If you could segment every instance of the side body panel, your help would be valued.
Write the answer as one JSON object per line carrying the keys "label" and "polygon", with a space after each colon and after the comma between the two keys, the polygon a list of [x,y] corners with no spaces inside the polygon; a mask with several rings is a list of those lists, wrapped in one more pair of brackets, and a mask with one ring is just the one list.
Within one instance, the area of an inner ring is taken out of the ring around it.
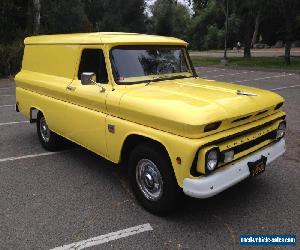
{"label": "side body panel", "polygon": [[35,108],[43,112],[48,122],[49,128],[60,134],[64,134],[66,131],[65,115],[66,87],[73,81],[78,45],[26,45],[24,53],[22,68],[21,72],[17,74],[15,78],[16,84],[16,100],[18,103],[20,112],[29,118],[30,114],[30,109]]}

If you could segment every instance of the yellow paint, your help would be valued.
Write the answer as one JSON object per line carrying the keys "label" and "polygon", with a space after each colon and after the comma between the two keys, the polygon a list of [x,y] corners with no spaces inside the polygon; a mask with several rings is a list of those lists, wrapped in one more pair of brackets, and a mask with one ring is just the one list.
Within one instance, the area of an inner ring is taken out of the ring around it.
{"label": "yellow paint", "polygon": [[[118,45],[149,44],[177,45],[184,46],[188,44],[180,39],[136,34],[116,33],[88,33],[86,34],[77,34],[33,37],[25,39],[25,49],[22,70],[16,77],[16,96],[21,113],[29,118],[31,108],[35,108],[43,112],[51,130],[81,145],[113,162],[118,163],[124,142],[130,135],[139,135],[159,142],[166,148],[172,163],[177,181],[181,187],[184,178],[199,178],[191,176],[190,171],[193,161],[199,152],[198,170],[204,174],[202,162],[204,146],[211,142],[263,124],[267,122],[285,116],[283,111],[274,109],[277,104],[284,101],[282,97],[269,91],[249,87],[197,78],[188,78],[153,82],[147,86],[143,83],[131,85],[119,85],[114,81],[109,57],[109,52],[111,48]],[[108,84],[103,84],[106,92],[100,92],[100,88],[95,85],[82,85],[77,77],[77,73],[81,55],[81,51],[86,48],[98,48],[104,51],[109,80]],[[217,144],[221,151],[226,149],[236,143],[241,143],[245,136],[241,136],[225,142]],[[205,133],[203,131],[205,125],[217,121],[222,121],[221,126],[216,130]],[[272,141],[267,141],[235,156],[234,160],[244,156]],[[235,94],[238,89],[257,94],[257,96],[245,96]],[[115,125],[115,133],[109,133],[107,129],[108,124]],[[248,115],[252,116],[246,120],[234,121]],[[182,159],[180,166],[176,161],[177,156]],[[256,136],[266,128],[261,131],[254,131],[252,136]],[[67,90],[67,86],[75,88],[74,92]],[[275,129],[279,121],[269,126]],[[268,111],[260,115],[256,115],[263,110]]]}
{"label": "yellow paint", "polygon": [[24,43],[27,44],[76,44],[74,45],[83,44],[105,44],[114,45],[137,44],[152,44],[183,45],[187,45],[186,42],[177,38],[151,35],[131,33],[106,32],[98,32],[96,33],[87,33],[75,34],[53,35],[49,35],[30,37],[26,38]]}

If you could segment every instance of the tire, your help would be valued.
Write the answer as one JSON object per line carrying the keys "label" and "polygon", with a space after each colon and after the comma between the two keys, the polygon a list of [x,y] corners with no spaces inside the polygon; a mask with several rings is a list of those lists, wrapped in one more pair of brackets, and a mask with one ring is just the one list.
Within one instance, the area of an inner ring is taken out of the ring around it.
{"label": "tire", "polygon": [[129,179],[131,186],[133,192],[138,201],[145,209],[154,214],[162,216],[166,215],[173,210],[180,195],[180,191],[173,170],[171,163],[168,156],[162,148],[152,143],[146,143],[140,145],[133,149],[129,159]]}
{"label": "tire", "polygon": [[46,150],[51,151],[56,151],[58,150],[61,143],[61,137],[49,129],[45,118],[43,114],[40,111],[37,116],[37,124],[36,122],[37,128],[37,132],[39,140],[41,144]]}

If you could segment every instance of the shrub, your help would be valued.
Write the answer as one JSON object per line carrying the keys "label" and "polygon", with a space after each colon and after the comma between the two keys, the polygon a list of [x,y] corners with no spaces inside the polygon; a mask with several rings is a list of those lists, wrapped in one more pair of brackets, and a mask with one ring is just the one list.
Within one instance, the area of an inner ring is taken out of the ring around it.
{"label": "shrub", "polygon": [[21,66],[23,53],[23,49],[24,47],[22,42],[18,41],[10,45],[2,44],[0,44],[0,76],[3,77],[10,76],[15,74],[20,70]]}
{"label": "shrub", "polygon": [[210,25],[207,30],[207,34],[205,36],[204,41],[204,45],[205,49],[219,49],[223,47],[224,39],[224,32],[222,29],[218,29],[216,25]]}

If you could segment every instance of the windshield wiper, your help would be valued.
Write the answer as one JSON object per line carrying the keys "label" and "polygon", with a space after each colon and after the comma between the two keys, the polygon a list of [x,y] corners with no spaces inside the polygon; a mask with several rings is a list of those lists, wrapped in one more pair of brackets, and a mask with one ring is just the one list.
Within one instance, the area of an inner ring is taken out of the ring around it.
{"label": "windshield wiper", "polygon": [[152,83],[152,80],[147,80],[145,86],[147,86]]}
{"label": "windshield wiper", "polygon": [[172,76],[167,79],[169,80],[176,79],[189,78],[194,76],[179,75],[175,75],[177,76]]}
{"label": "windshield wiper", "polygon": [[153,82],[161,80],[166,78],[167,77],[159,76],[153,76],[151,80],[147,80],[147,82],[145,86],[146,86],[152,83]]}
{"label": "windshield wiper", "polygon": [[147,80],[145,87],[146,86],[147,86],[152,83],[156,81],[164,80],[168,80],[179,79],[186,78],[195,77],[193,76],[179,75],[173,76],[167,75],[165,76],[154,76],[151,80]]}
{"label": "windshield wiper", "polygon": [[146,86],[152,83],[153,82],[161,80],[172,80],[176,79],[189,78],[194,77],[193,75],[189,76],[184,75],[180,75],[172,76],[169,75],[165,76],[154,76],[152,80],[148,80],[146,84]]}

